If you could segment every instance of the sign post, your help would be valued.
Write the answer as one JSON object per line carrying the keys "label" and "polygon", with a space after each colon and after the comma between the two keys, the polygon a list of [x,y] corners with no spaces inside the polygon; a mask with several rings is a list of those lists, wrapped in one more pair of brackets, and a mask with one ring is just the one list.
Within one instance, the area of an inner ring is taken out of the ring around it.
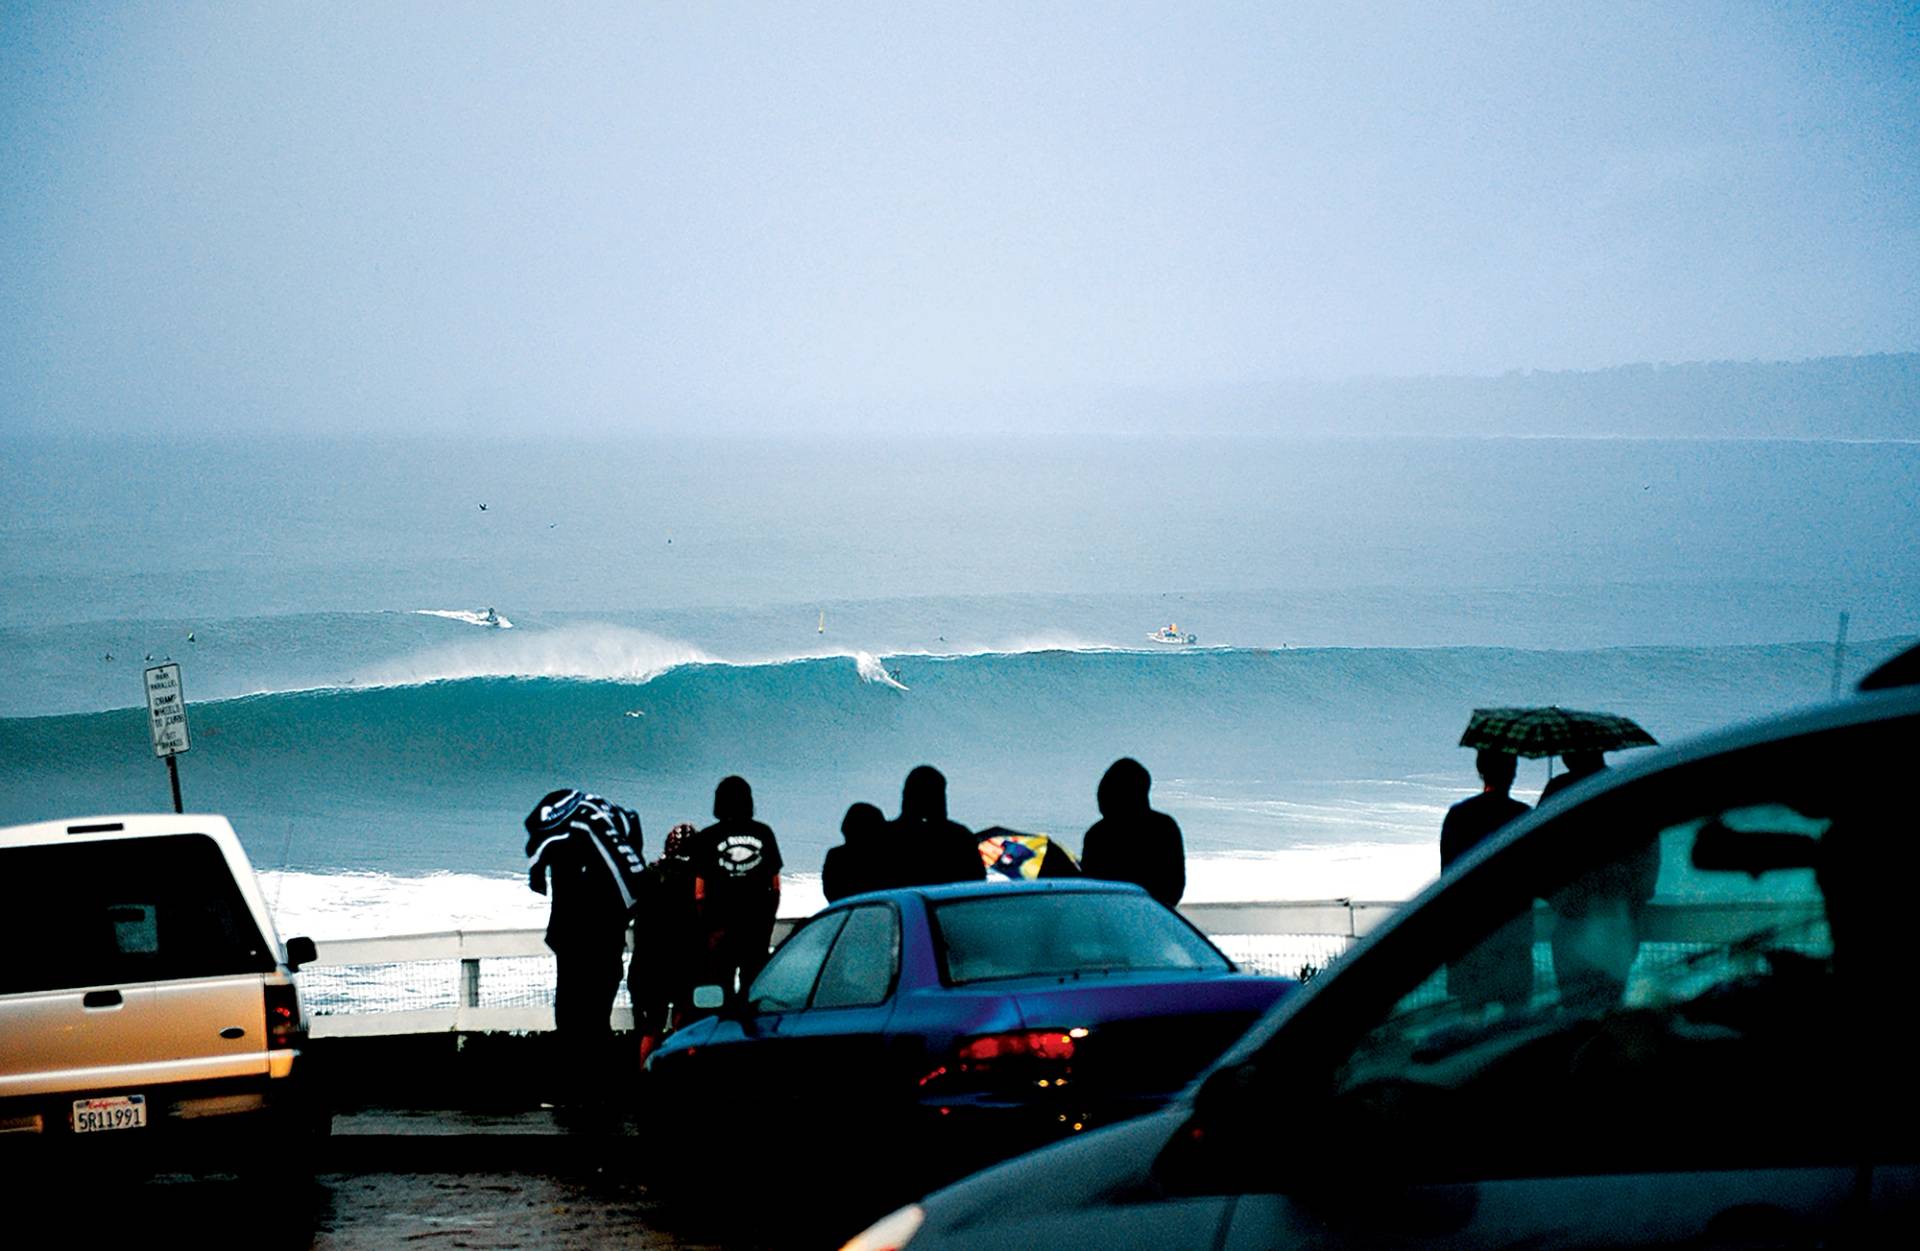
{"label": "sign post", "polygon": [[168,766],[175,812],[180,814],[183,810],[176,756],[189,749],[188,729],[179,663],[167,663],[146,669],[144,675],[153,745],[156,755],[165,758]]}

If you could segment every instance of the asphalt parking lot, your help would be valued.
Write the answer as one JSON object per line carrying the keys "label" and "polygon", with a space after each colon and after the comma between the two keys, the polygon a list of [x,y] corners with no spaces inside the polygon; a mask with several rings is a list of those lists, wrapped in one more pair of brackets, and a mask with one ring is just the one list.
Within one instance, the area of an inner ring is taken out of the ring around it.
{"label": "asphalt parking lot", "polygon": [[845,1230],[809,1232],[794,1221],[744,1205],[668,1203],[645,1184],[647,1138],[630,1112],[573,1114],[547,1107],[514,1112],[362,1110],[339,1116],[311,1181],[271,1181],[243,1171],[167,1172],[147,1166],[0,1176],[9,1212],[45,1210],[47,1231],[98,1229],[103,1218],[114,1228],[185,1245],[238,1236],[266,1248],[332,1251],[397,1248],[552,1249],[633,1248],[640,1251],[761,1250],[835,1248]]}
{"label": "asphalt parking lot", "polygon": [[310,1186],[267,1192],[244,1176],[163,1174],[133,1182],[113,1193],[121,1209],[139,1212],[138,1225],[147,1233],[183,1241],[212,1229],[246,1232],[248,1240],[268,1247],[342,1251],[409,1247],[486,1249],[531,1248],[577,1249],[612,1248],[681,1251],[722,1245],[667,1231],[662,1207],[637,1183],[594,1171],[530,1172],[353,1171],[320,1173]]}

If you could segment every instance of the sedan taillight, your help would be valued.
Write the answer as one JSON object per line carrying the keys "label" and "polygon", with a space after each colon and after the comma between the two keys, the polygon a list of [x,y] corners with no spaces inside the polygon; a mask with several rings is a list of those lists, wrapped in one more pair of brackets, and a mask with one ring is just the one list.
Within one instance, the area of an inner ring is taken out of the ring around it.
{"label": "sedan taillight", "polygon": [[941,1078],[959,1075],[992,1076],[1016,1075],[1030,1077],[1040,1085],[1064,1084],[1079,1043],[1089,1032],[1083,1027],[1069,1029],[1021,1030],[974,1036],[961,1041],[950,1058],[920,1079],[923,1088]]}
{"label": "sedan taillight", "polygon": [[1012,1060],[1071,1061],[1075,1052],[1075,1033],[1084,1038],[1086,1030],[1070,1032],[1059,1030],[1027,1030],[977,1036],[963,1041],[955,1057],[964,1066],[978,1068]]}

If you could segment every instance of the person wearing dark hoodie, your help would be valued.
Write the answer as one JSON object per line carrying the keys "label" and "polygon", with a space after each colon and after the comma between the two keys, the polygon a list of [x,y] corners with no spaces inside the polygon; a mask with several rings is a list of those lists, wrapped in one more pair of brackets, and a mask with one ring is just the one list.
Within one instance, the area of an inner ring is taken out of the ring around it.
{"label": "person wearing dark hoodie", "polygon": [[664,1035],[684,1021],[689,1011],[691,986],[704,967],[704,935],[700,930],[693,889],[693,869],[690,858],[692,841],[699,831],[692,823],[678,823],[667,833],[662,856],[648,866],[635,907],[634,943],[627,976],[638,1041],[638,1060],[642,1064]]}
{"label": "person wearing dark hoodie", "polygon": [[888,826],[889,886],[933,885],[983,880],[986,874],[977,839],[967,828],[947,818],[946,777],[931,765],[921,765],[909,772],[903,787],[901,815]]}
{"label": "person wearing dark hoodie", "polygon": [[1085,833],[1080,866],[1085,876],[1134,882],[1167,907],[1176,907],[1185,890],[1184,846],[1180,828],[1171,817],[1149,806],[1150,774],[1136,759],[1123,757],[1110,766],[1097,787],[1097,803],[1102,816]]}
{"label": "person wearing dark hoodie", "polygon": [[689,858],[693,867],[693,889],[706,965],[699,982],[720,985],[729,997],[744,994],[769,958],[772,930],[779,902],[782,858],[773,830],[755,819],[752,792],[744,778],[729,775],[717,785],[713,811],[716,821],[693,837]]}
{"label": "person wearing dark hoodie", "polygon": [[823,862],[822,883],[825,899],[831,903],[847,896],[884,888],[891,883],[883,859],[885,852],[885,818],[879,809],[871,804],[859,802],[850,806],[842,821],[843,844],[829,849]]}

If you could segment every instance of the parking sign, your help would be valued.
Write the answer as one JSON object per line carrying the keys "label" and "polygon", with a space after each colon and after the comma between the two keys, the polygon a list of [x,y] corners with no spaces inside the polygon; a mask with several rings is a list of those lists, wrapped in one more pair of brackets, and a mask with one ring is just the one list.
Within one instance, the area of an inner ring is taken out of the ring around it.
{"label": "parking sign", "polygon": [[156,757],[168,757],[187,751],[189,747],[187,722],[179,663],[167,663],[144,670],[145,685],[150,715],[150,728]]}

